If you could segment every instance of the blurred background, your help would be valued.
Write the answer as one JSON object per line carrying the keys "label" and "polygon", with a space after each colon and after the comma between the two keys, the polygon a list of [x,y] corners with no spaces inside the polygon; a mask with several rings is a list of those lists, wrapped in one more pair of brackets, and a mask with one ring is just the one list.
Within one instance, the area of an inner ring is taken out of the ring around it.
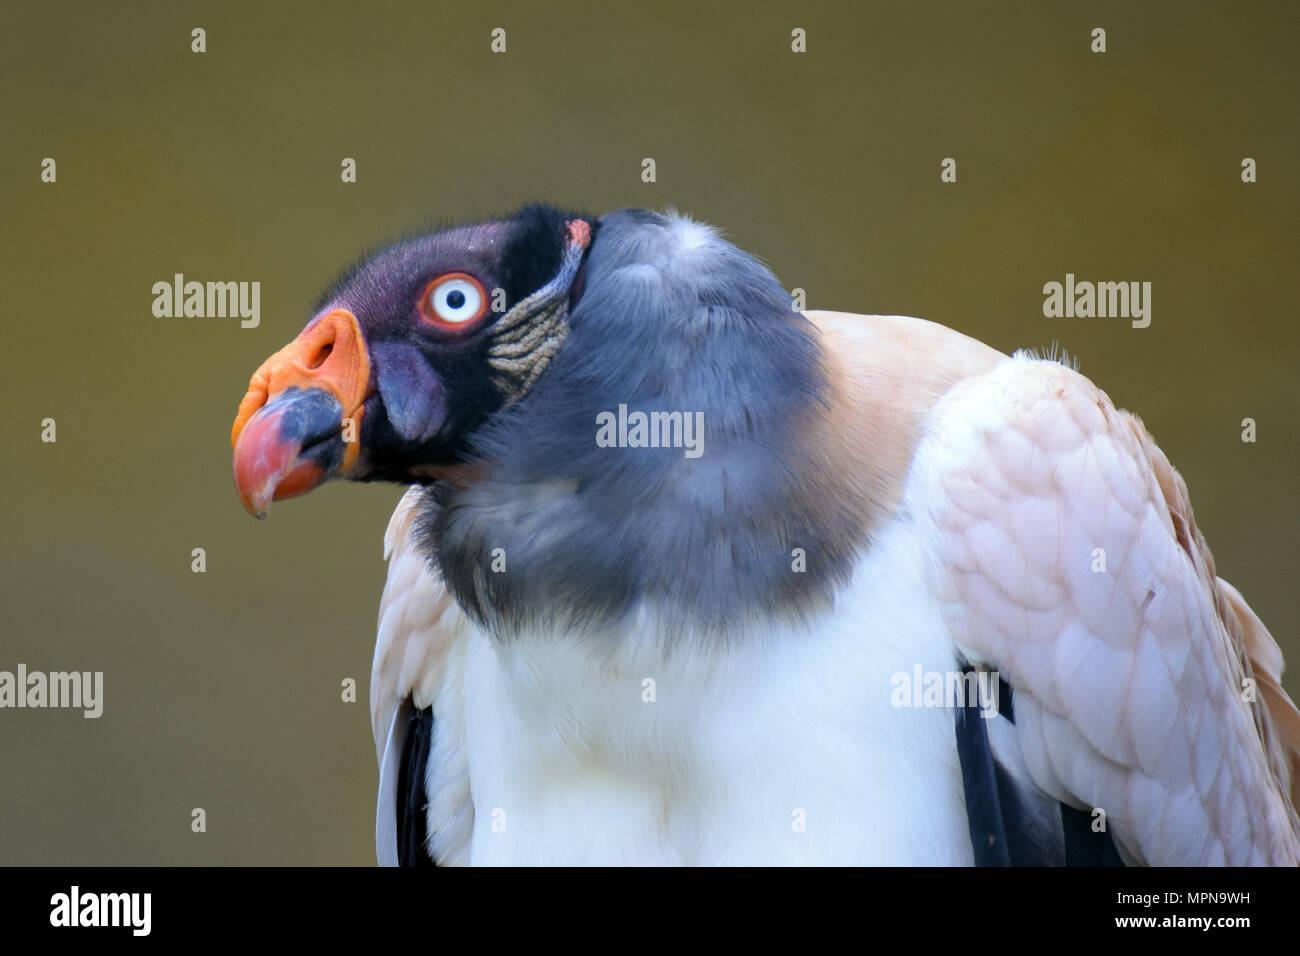
{"label": "blurred background", "polygon": [[[1239,586],[1292,660],[1286,687],[1300,697],[1297,449],[1298,10],[1296,3],[893,4],[726,3],[580,4],[483,3],[7,3],[0,10],[0,239],[5,463],[0,501],[0,670],[104,670],[104,716],[88,721],[77,711],[0,710],[0,864],[372,863],[375,760],[366,705],[386,521],[401,488],[333,484],[257,523],[240,508],[230,478],[229,426],[253,368],[301,329],[315,294],[362,250],[425,224],[487,217],[534,198],[601,212],[625,206],[676,207],[723,228],[818,308],[926,316],[1005,350],[1060,342],[1117,404],[1137,411],[1185,478],[1221,574]],[[178,273],[199,281],[260,281],[261,326],[243,330],[237,318],[154,318],[152,285]],[[1078,279],[1152,282],[1152,323],[1043,317],[1043,284]],[[943,158],[957,159],[957,183],[939,182]],[[507,30],[507,53],[490,53],[492,28]],[[1107,29],[1107,53],[1090,52],[1092,28]],[[190,832],[193,807],[207,810],[207,834]],[[1241,182],[1242,158],[1258,161],[1258,183]],[[57,183],[39,181],[44,157],[57,159]],[[357,183],[339,181],[344,157],[357,160]],[[57,444],[39,440],[45,417],[57,419]],[[345,677],[357,680],[358,702],[339,700]],[[791,52],[793,28],[807,30],[807,53]],[[1244,417],[1257,420],[1258,442],[1241,442]],[[193,28],[205,29],[207,53],[190,52]],[[193,548],[206,549],[207,573],[191,572]],[[657,183],[641,182],[644,157],[656,159]]]}

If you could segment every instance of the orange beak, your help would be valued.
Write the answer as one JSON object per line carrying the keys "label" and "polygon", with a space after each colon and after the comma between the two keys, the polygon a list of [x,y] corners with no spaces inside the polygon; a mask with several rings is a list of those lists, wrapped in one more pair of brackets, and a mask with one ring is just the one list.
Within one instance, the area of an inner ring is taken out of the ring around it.
{"label": "orange beak", "polygon": [[348,473],[356,465],[360,451],[361,420],[370,390],[370,363],[366,345],[355,315],[341,308],[316,317],[295,340],[265,361],[252,377],[231,429],[234,481],[244,507],[257,518],[265,516],[271,501],[304,494],[335,475]]}

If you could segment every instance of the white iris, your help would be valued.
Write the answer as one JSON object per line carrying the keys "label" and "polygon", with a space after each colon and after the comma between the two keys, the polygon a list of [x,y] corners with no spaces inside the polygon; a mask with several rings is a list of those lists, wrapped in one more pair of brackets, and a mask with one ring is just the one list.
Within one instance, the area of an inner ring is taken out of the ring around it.
{"label": "white iris", "polygon": [[476,317],[482,304],[481,295],[476,285],[467,279],[453,278],[439,284],[430,294],[432,308],[436,315],[443,320],[450,323],[463,323]]}

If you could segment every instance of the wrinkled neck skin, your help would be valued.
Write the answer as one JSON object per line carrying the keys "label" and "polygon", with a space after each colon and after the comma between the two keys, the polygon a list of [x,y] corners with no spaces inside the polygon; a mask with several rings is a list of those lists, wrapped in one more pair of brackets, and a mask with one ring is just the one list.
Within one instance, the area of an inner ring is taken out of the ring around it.
{"label": "wrinkled neck skin", "polygon": [[[701,225],[652,213],[625,211],[605,217],[589,259],[583,294],[569,317],[569,338],[527,396],[474,437],[475,460],[427,489],[420,532],[424,549],[466,610],[500,640],[546,627],[596,635],[609,632],[632,613],[656,616],[660,633],[737,637],[772,616],[800,618],[828,608],[836,586],[845,582],[866,534],[861,514],[851,513],[842,463],[831,460],[836,443],[825,441],[835,397],[819,335],[766,268]],[[668,412],[704,425],[696,458],[683,447],[602,447],[597,438],[602,414],[618,417],[620,404],[629,412]]]}

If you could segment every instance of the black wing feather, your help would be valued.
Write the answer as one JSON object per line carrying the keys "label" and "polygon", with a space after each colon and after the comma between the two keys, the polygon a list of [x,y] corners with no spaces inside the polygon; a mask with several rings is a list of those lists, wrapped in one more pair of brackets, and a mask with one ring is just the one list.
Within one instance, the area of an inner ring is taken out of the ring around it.
{"label": "black wing feather", "polygon": [[428,852],[427,799],[427,765],[433,742],[434,720],[431,707],[421,710],[411,709],[403,749],[396,795],[396,828],[399,865],[404,867],[437,865]]}
{"label": "black wing feather", "polygon": [[978,700],[956,708],[956,737],[974,859],[977,866],[1124,866],[1109,832],[1093,832],[1089,813],[1060,803],[1017,775],[999,759],[989,741],[988,720],[1005,720],[1014,726],[1013,690],[1004,680],[999,683],[999,713],[991,718],[983,718]]}

